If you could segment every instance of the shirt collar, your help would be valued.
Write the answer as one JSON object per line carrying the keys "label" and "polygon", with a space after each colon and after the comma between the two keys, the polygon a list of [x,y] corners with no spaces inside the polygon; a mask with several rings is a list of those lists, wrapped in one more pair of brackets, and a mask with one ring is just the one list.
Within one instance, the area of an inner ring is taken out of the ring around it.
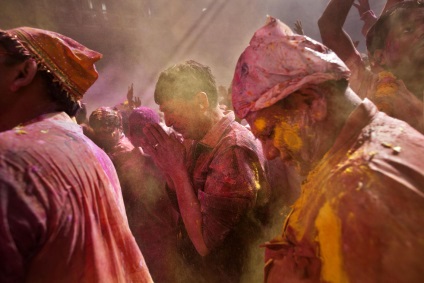
{"label": "shirt collar", "polygon": [[212,127],[206,134],[203,138],[203,139],[198,142],[201,144],[212,148],[217,145],[225,131],[228,127],[235,119],[235,117],[234,112],[230,111],[230,112],[214,125]]}
{"label": "shirt collar", "polygon": [[21,124],[23,125],[20,126],[26,126],[36,122],[38,122],[46,120],[50,120],[61,121],[72,122],[76,124],[78,124],[73,120],[72,120],[70,116],[64,112],[53,112],[49,113],[43,114],[35,118]]}
{"label": "shirt collar", "polygon": [[332,155],[337,152],[341,148],[350,145],[355,142],[364,127],[372,121],[379,111],[375,105],[368,99],[364,99],[361,104],[358,105],[349,116],[345,124],[335,142],[333,146],[328,153],[328,156]]}

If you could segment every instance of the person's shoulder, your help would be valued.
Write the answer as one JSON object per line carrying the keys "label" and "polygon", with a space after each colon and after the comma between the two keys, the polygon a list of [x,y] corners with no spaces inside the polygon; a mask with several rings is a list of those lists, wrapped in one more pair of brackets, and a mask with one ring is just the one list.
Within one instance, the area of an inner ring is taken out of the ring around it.
{"label": "person's shoulder", "polygon": [[249,149],[257,152],[260,148],[259,142],[248,128],[235,121],[230,124],[228,133],[225,135],[223,137],[221,144],[228,146],[236,146]]}
{"label": "person's shoulder", "polygon": [[30,149],[35,148],[39,145],[44,145],[54,139],[57,135],[52,136],[51,134],[55,131],[55,127],[49,123],[47,123],[44,121],[37,121],[31,124],[23,125],[19,125],[9,130],[0,133],[0,148],[4,149],[6,148],[10,150],[14,149],[16,150],[22,147],[27,147]]}
{"label": "person's shoulder", "polygon": [[336,184],[338,179],[344,186],[351,187],[360,187],[366,184],[373,184],[376,186],[408,187],[423,191],[420,187],[424,182],[424,157],[424,136],[404,122],[390,117],[380,111],[377,116],[370,125],[364,129],[354,145],[350,148],[345,157],[340,159],[333,171],[334,175],[332,179]]}
{"label": "person's shoulder", "polygon": [[[424,152],[424,137],[421,133],[406,122],[395,118],[391,117],[385,113],[380,111],[373,120],[371,124],[369,125],[368,130],[374,132],[373,136],[375,141],[380,141],[380,144],[384,147],[390,149],[388,150],[395,148],[395,144],[403,148],[398,152],[408,152],[412,151],[419,152]],[[392,146],[387,146],[388,143]],[[397,155],[401,157],[401,154]]]}

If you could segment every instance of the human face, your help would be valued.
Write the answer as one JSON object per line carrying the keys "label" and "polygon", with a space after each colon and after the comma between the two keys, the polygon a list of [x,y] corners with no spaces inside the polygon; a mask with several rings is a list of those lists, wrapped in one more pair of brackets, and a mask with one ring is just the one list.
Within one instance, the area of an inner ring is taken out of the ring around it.
{"label": "human face", "polygon": [[132,144],[136,147],[141,147],[143,142],[145,139],[145,135],[143,131],[144,126],[145,126],[140,119],[129,119],[129,130],[128,137]]}
{"label": "human face", "polygon": [[396,73],[399,74],[410,72],[415,69],[414,67],[418,65],[420,69],[424,64],[424,7],[423,7],[406,10],[397,17],[393,16],[394,22],[391,23],[391,29],[387,35],[383,55],[384,53],[384,62],[387,67]]}
{"label": "human face", "polygon": [[313,141],[315,136],[308,108],[301,102],[300,95],[291,94],[282,104],[281,102],[255,112],[250,113],[246,118],[251,128],[252,133],[260,140],[263,148],[264,156],[269,160],[279,157],[283,160],[288,161],[294,161],[299,165],[302,174],[306,174],[314,160],[313,159],[315,148]]}
{"label": "human face", "polygon": [[132,144],[136,147],[141,147],[145,136],[143,132],[143,131],[142,127],[138,126],[135,126],[131,127],[130,125],[129,133],[128,137]]}
{"label": "human face", "polygon": [[199,110],[199,105],[195,104],[195,100],[188,101],[183,99],[175,98],[163,102],[160,106],[160,111],[162,111],[164,115],[165,124],[169,127],[171,127],[177,132],[181,134],[185,139],[200,140],[203,138],[207,131],[203,126],[204,118],[203,112]]}
{"label": "human face", "polygon": [[95,136],[95,140],[98,145],[106,150],[110,149],[118,143],[122,134],[122,130],[113,123],[110,123],[110,122],[106,120],[102,120],[102,121],[95,122],[89,124],[92,126]]}

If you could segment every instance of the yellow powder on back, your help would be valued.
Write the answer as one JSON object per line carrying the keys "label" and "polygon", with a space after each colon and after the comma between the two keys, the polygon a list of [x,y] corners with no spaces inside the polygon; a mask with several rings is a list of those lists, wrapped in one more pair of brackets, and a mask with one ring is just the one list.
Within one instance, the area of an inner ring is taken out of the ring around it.
{"label": "yellow powder on back", "polygon": [[321,279],[326,282],[342,283],[349,282],[344,270],[341,249],[341,225],[339,219],[331,207],[329,203],[325,203],[325,205],[321,208],[315,221],[315,225],[318,231],[317,241],[319,241],[322,265]]}

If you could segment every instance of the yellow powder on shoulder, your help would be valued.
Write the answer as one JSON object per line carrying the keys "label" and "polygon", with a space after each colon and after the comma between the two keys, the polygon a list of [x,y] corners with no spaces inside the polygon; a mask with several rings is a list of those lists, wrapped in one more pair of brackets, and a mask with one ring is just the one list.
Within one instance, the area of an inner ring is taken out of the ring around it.
{"label": "yellow powder on shoulder", "polygon": [[315,225],[318,231],[317,240],[319,244],[322,263],[321,278],[324,282],[345,283],[349,282],[344,270],[342,254],[341,250],[342,246],[341,239],[341,227],[340,220],[331,207],[329,203],[325,203],[325,205],[321,208],[315,221]]}

